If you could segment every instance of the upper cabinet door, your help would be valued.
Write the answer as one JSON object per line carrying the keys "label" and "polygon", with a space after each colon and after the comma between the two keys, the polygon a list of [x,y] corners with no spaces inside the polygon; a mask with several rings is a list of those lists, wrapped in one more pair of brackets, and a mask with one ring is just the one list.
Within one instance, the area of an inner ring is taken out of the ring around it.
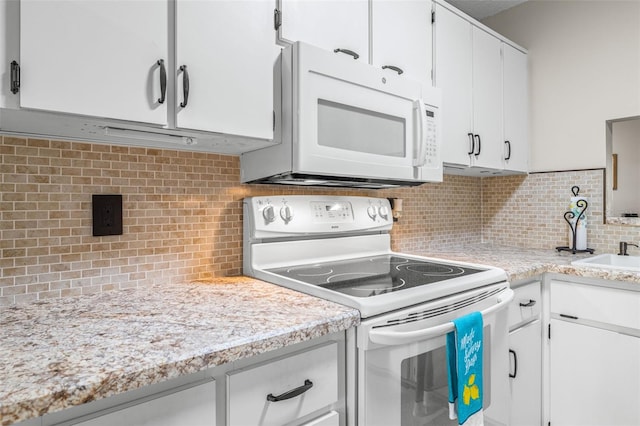
{"label": "upper cabinet door", "polygon": [[473,133],[472,112],[473,101],[472,74],[472,24],[436,3],[435,8],[436,17],[435,28],[435,86],[441,89],[443,94],[442,116],[443,134],[442,158],[445,163],[452,163],[466,166],[470,165],[470,152],[473,146],[469,133]]}
{"label": "upper cabinet door", "polygon": [[178,0],[176,6],[177,10],[176,29],[176,89],[176,126],[185,129],[196,129],[263,139],[273,139],[273,97],[274,65],[281,48],[276,45],[273,23],[274,1],[208,1]]}
{"label": "upper cabinet door", "polygon": [[397,67],[400,71],[388,68],[389,72],[400,72],[408,78],[420,81],[427,86],[431,86],[432,54],[432,29],[431,16],[432,2],[428,0],[414,0],[410,1],[400,0],[372,0],[372,64],[376,66]]}
{"label": "upper cabinet door", "polygon": [[[168,0],[140,1],[106,0],[30,1],[20,3],[20,56],[21,74],[20,107],[152,123],[163,125],[167,123],[167,102],[161,103],[161,88],[162,66],[168,71]],[[158,65],[161,59],[164,65]]]}
{"label": "upper cabinet door", "polygon": [[505,156],[504,167],[506,170],[528,172],[529,145],[528,140],[528,84],[527,55],[507,44],[503,43],[503,91]]}
{"label": "upper cabinet door", "polygon": [[279,5],[280,18],[279,39],[288,42],[302,41],[329,50],[342,49],[354,52],[359,56],[358,61],[369,62],[369,9],[368,0],[280,0]]}
{"label": "upper cabinet door", "polygon": [[501,41],[483,30],[474,26],[473,31],[473,122],[474,133],[477,134],[475,152],[471,159],[474,166],[496,169],[503,169],[503,152],[502,91],[502,72]]}

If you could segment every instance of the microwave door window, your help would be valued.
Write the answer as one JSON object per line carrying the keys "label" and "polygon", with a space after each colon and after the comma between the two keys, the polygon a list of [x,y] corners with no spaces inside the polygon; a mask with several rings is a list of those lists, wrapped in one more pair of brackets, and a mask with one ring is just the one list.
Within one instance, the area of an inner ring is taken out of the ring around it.
{"label": "microwave door window", "polygon": [[318,145],[328,147],[363,153],[379,155],[389,157],[406,158],[406,124],[405,119],[377,112],[320,99],[318,99]]}

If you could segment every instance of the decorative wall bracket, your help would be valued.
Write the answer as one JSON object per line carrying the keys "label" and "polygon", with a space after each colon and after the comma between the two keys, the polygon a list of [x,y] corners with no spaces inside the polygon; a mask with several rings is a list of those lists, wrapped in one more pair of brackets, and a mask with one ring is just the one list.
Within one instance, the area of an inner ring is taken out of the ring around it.
{"label": "decorative wall bracket", "polygon": [[[593,254],[595,250],[590,248],[582,249],[577,249],[577,231],[580,220],[584,219],[584,214],[588,207],[588,202],[583,199],[576,200],[576,207],[579,209],[577,215],[574,211],[570,210],[564,213],[564,220],[568,223],[571,233],[572,247],[564,246],[555,247],[557,251],[569,251],[573,254],[587,252]],[[580,190],[578,186],[574,186],[571,188],[574,198],[578,196]]]}

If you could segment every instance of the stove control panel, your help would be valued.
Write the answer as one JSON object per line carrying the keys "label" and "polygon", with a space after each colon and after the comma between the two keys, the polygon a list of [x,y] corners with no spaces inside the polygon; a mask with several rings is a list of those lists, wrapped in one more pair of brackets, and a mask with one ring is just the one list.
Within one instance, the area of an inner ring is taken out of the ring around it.
{"label": "stove control panel", "polygon": [[244,219],[245,233],[249,234],[251,238],[283,237],[307,234],[335,234],[359,232],[390,231],[393,223],[389,201],[385,198],[334,196],[321,196],[292,195],[288,196],[275,196],[253,197],[244,199]]}

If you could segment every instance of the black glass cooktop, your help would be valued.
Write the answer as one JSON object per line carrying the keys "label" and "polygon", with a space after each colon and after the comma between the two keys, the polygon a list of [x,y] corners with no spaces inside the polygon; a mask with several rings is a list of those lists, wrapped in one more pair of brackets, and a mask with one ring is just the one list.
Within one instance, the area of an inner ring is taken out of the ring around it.
{"label": "black glass cooktop", "polygon": [[435,283],[484,271],[486,269],[481,269],[417,259],[403,257],[394,255],[377,256],[339,261],[270,269],[268,271],[275,274],[357,297],[367,297]]}

